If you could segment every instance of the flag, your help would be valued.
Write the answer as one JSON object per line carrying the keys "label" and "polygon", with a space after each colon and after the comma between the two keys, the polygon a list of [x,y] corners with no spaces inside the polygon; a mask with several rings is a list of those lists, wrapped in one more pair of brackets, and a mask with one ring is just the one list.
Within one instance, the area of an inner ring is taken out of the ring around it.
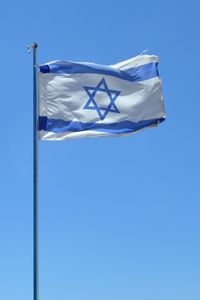
{"label": "flag", "polygon": [[39,123],[38,127],[39,133],[39,138],[45,140],[64,140],[74,138],[91,137],[117,136],[130,134],[140,130],[146,127],[155,127],[165,119],[165,113],[162,92],[162,82],[159,77],[157,65],[158,65],[158,57],[153,55],[140,55],[128,60],[109,66],[91,63],[64,61],[54,61],[39,66],[37,71],[38,79]]}

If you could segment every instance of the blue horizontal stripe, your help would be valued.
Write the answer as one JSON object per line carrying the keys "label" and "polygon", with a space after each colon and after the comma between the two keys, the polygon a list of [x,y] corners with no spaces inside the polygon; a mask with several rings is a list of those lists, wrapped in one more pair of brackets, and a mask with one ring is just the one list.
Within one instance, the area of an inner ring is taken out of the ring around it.
{"label": "blue horizontal stripe", "polygon": [[95,64],[88,64],[63,61],[59,61],[54,63],[40,66],[40,72],[43,73],[52,73],[61,74],[65,73],[70,74],[74,74],[89,73],[105,75],[113,76],[121,79],[133,82],[136,81],[140,81],[150,79],[159,76],[158,71],[157,64],[159,63],[155,62],[149,63],[133,68],[130,68],[126,70],[121,70],[113,68],[108,66],[104,66]]}
{"label": "blue horizontal stripe", "polygon": [[155,125],[165,120],[165,118],[154,119],[141,121],[137,122],[128,121],[124,121],[117,123],[106,124],[98,123],[86,123],[74,121],[66,121],[59,119],[54,119],[48,118],[44,116],[39,116],[39,130],[43,130],[45,131],[57,133],[72,132],[77,132],[91,130],[95,131],[106,132],[114,134],[128,133],[136,131],[148,126]]}

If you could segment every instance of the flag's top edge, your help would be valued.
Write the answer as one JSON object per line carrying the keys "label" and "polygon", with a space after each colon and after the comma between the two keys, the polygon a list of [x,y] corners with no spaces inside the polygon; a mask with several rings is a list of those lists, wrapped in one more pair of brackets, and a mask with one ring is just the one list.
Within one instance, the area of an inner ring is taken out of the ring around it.
{"label": "flag's top edge", "polygon": [[89,74],[89,73],[113,76],[123,80],[134,81],[140,81],[152,78],[159,76],[157,67],[158,61],[158,56],[142,55],[119,63],[115,65],[109,66],[102,65],[91,63],[86,63],[66,61],[55,61],[39,66],[40,73],[45,73],[66,74]]}
{"label": "flag's top edge", "polygon": [[58,66],[62,67],[66,65],[72,65],[87,66],[97,68],[103,68],[108,69],[113,68],[115,69],[126,70],[132,67],[138,67],[138,66],[153,62],[155,63],[158,62],[158,56],[154,55],[140,55],[133,57],[124,61],[111,65],[106,65],[98,64],[91,62],[79,62],[64,60],[57,60],[48,62],[44,64],[39,65],[40,70],[42,73],[43,67],[48,66],[51,73],[53,70],[55,65]]}

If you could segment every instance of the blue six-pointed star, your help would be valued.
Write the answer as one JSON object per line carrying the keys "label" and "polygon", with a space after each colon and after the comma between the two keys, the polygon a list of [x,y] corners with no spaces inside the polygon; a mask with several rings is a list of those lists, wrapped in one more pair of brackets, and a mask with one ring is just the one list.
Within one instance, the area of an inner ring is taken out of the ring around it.
{"label": "blue six-pointed star", "polygon": [[[122,91],[113,90],[109,89],[106,82],[104,78],[98,83],[99,84],[95,87],[84,87],[85,90],[89,97],[88,101],[84,107],[84,109],[95,110],[98,114],[101,120],[104,120],[109,112],[120,113],[120,112],[114,103],[117,98],[121,92]],[[100,96],[101,94],[100,101],[101,103],[99,104],[96,98],[97,98],[98,94]],[[106,105],[105,101],[108,101],[108,104]],[[103,94],[107,94],[107,96],[105,95]]]}

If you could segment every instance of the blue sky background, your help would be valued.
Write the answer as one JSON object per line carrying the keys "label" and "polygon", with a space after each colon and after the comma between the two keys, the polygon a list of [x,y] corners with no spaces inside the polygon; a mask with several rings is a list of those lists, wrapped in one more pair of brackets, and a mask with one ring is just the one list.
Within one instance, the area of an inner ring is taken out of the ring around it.
{"label": "blue sky background", "polygon": [[26,46],[33,41],[38,41],[38,63],[59,59],[64,59],[112,64],[138,54],[147,47],[150,54],[160,55],[160,75],[163,81],[163,89],[168,119],[156,129],[148,129],[138,134],[122,138],[85,139],[62,142],[40,142],[40,287],[41,299],[56,300],[200,300],[200,294],[200,231],[199,174],[200,170],[199,111],[199,54],[200,50],[199,33],[200,22],[199,13],[200,6],[198,1],[127,1],[88,1],[4,1],[1,5],[0,16],[1,50],[1,153],[0,158],[1,178],[0,249],[0,298],[6,300],[32,300],[32,55],[26,53]]}

